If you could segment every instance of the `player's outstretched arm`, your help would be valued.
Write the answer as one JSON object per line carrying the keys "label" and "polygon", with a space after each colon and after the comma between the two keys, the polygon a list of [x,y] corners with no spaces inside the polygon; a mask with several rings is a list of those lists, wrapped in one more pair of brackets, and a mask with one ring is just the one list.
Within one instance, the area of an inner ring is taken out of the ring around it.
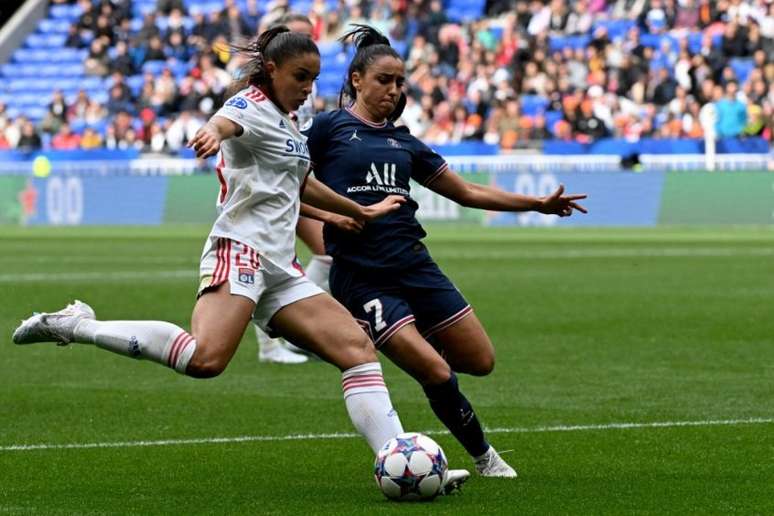
{"label": "player's outstretched arm", "polygon": [[359,233],[364,227],[363,222],[350,217],[322,210],[302,202],[300,208],[300,215],[309,218],[323,222],[334,226],[341,230]]}
{"label": "player's outstretched arm", "polygon": [[244,129],[238,124],[224,117],[215,115],[206,124],[199,129],[192,140],[188,143],[188,147],[193,148],[196,153],[196,157],[203,159],[217,154],[223,141],[231,137],[241,135]]}
{"label": "player's outstretched arm", "polygon": [[542,197],[524,195],[507,192],[491,186],[471,183],[464,180],[456,174],[449,172],[442,174],[428,185],[431,190],[458,203],[463,206],[484,209],[494,211],[537,211],[541,213],[563,216],[570,216],[573,210],[577,210],[583,213],[587,213],[586,209],[575,201],[587,198],[586,194],[574,194],[564,195],[564,186],[560,185],[551,195]]}
{"label": "player's outstretched arm", "polygon": [[309,177],[302,194],[302,201],[316,208],[346,216],[361,221],[373,220],[383,216],[388,213],[398,209],[405,200],[404,196],[390,195],[378,203],[367,206],[363,206],[337,193],[313,177]]}

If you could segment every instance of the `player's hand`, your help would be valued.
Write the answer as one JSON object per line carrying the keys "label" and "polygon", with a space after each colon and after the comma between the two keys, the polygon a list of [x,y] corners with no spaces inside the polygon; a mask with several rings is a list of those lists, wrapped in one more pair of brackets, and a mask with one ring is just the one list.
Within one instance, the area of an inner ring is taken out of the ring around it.
{"label": "player's hand", "polygon": [[362,219],[366,221],[374,220],[400,208],[401,205],[406,202],[405,197],[400,195],[390,195],[378,203],[363,207],[362,212]]}
{"label": "player's hand", "polygon": [[327,222],[340,230],[348,232],[359,233],[364,229],[364,222],[342,215],[333,214]]}
{"label": "player's hand", "polygon": [[189,141],[187,146],[195,150],[197,158],[203,159],[217,154],[220,148],[221,139],[219,133],[208,124],[206,124],[198,130],[193,139]]}
{"label": "player's hand", "polygon": [[540,204],[536,211],[546,214],[554,214],[562,217],[571,216],[573,209],[577,210],[584,214],[588,212],[583,206],[575,202],[575,201],[587,198],[587,194],[577,194],[563,195],[564,191],[564,185],[560,184],[556,191],[550,195],[540,198]]}

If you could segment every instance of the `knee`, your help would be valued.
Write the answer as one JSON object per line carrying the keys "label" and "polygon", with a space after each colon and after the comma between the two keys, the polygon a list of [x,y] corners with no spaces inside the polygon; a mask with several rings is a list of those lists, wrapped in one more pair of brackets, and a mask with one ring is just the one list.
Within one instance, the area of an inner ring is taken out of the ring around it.
{"label": "knee", "polygon": [[421,370],[420,377],[416,379],[424,386],[433,385],[438,385],[446,383],[451,377],[452,371],[449,365],[445,361],[441,360],[428,365]]}
{"label": "knee", "polygon": [[186,369],[186,375],[196,378],[204,379],[217,377],[224,371],[227,365],[228,361],[217,354],[209,353],[204,350],[197,348]]}
{"label": "knee", "polygon": [[495,362],[495,358],[493,353],[483,353],[467,364],[459,371],[475,376],[487,376],[494,370]]}
{"label": "knee", "polygon": [[354,331],[342,337],[340,345],[344,351],[341,364],[336,364],[343,370],[366,363],[378,362],[377,354],[374,345],[365,333],[362,330],[358,332]]}

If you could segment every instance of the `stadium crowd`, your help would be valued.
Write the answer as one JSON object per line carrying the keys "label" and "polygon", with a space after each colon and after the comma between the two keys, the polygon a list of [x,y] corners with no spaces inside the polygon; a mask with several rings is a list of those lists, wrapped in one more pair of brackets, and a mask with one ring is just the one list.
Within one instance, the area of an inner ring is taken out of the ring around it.
{"label": "stadium crowd", "polygon": [[[706,104],[714,106],[717,137],[761,136],[774,142],[774,8],[774,0],[532,0],[487,0],[484,17],[463,23],[450,19],[440,0],[340,0],[336,10],[323,0],[312,0],[308,13],[318,43],[337,39],[351,23],[370,23],[397,41],[406,41],[408,100],[402,119],[415,135],[432,145],[478,140],[512,150],[551,138],[584,142],[600,138],[701,138],[705,134],[699,115]],[[71,103],[56,91],[44,119],[37,125],[22,116],[11,120],[0,103],[0,148],[36,149],[44,145],[52,149],[131,148],[155,152],[178,152],[220,104],[238,65],[229,45],[245,41],[289,11],[288,1],[226,0],[222,11],[188,12],[183,0],[158,0],[156,10],[145,14],[141,24],[132,24],[132,0],[77,0],[83,12],[68,31],[66,46],[87,49],[86,74],[110,78],[107,102],[97,102],[82,91]],[[318,97],[318,109],[333,108],[339,99],[331,93]],[[146,63],[162,63],[151,69]],[[129,83],[140,76],[134,88]]]}

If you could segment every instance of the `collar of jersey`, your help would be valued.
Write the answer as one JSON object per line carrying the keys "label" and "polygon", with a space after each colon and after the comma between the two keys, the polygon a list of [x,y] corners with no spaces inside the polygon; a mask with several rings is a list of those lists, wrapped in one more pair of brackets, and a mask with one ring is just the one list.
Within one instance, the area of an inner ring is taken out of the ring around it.
{"label": "collar of jersey", "polygon": [[251,85],[251,88],[256,91],[263,95],[267,101],[271,104],[280,115],[288,121],[294,126],[296,125],[290,116],[290,113],[286,113],[273,102],[267,93],[261,88]]}
{"label": "collar of jersey", "polygon": [[349,114],[361,122],[371,127],[378,128],[384,128],[387,124],[387,120],[381,124],[376,124],[365,119],[360,116],[353,111],[349,105],[345,109]]}

